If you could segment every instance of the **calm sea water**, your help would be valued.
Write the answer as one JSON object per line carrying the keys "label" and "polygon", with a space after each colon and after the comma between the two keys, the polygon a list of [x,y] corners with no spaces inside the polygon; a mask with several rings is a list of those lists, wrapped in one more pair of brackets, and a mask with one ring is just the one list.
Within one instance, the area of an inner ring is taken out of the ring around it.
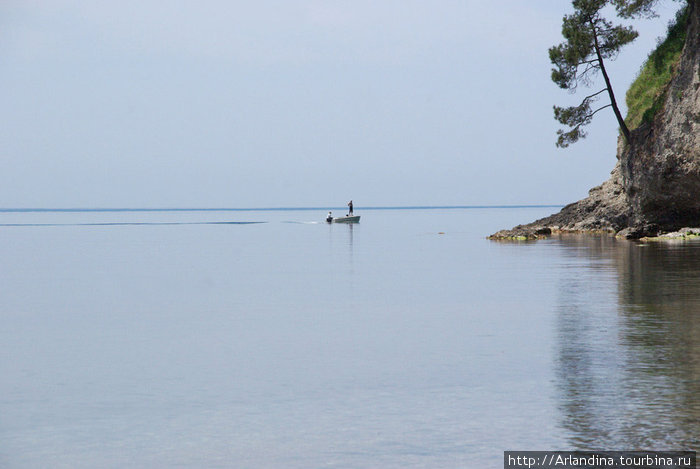
{"label": "calm sea water", "polygon": [[[497,243],[484,239],[491,232],[549,214],[553,208],[500,208],[496,209],[360,210],[361,225],[326,225],[325,211],[165,212],[0,212],[0,468],[457,468],[502,467],[503,450],[699,449],[700,427],[700,242],[644,244],[597,237],[566,237],[531,243]],[[223,224],[218,222],[266,222],[250,224]]]}

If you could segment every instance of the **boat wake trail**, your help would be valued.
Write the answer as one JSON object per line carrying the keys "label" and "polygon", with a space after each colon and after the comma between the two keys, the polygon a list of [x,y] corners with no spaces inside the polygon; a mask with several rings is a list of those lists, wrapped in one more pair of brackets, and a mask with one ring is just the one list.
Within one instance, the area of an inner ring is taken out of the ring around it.
{"label": "boat wake trail", "polygon": [[296,224],[320,224],[323,222],[313,221],[284,221],[281,223]]}

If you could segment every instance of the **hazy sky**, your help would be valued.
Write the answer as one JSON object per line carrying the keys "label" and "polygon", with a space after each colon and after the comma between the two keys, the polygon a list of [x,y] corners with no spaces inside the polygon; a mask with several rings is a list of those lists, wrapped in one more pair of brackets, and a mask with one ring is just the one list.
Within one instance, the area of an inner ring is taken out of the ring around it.
{"label": "hazy sky", "polygon": [[[571,96],[551,83],[547,49],[560,41],[561,16],[572,9],[568,0],[422,0],[343,1],[329,0],[183,1],[3,0],[0,4],[0,207],[222,207],[343,206],[351,197],[357,205],[563,204],[585,197],[588,189],[606,179],[615,162],[617,125],[611,112],[599,113],[587,139],[565,150],[556,148],[552,105],[577,102],[583,96]],[[678,5],[668,0],[661,5],[661,18],[637,24],[642,36],[608,67],[621,102],[625,91]]]}

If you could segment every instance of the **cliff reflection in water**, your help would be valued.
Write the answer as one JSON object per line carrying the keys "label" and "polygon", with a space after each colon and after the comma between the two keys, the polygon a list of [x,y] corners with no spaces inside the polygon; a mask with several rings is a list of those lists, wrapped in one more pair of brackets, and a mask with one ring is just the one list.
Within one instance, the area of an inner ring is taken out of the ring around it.
{"label": "cliff reflection in water", "polygon": [[640,244],[607,237],[567,236],[552,241],[564,250],[564,265],[561,270],[556,328],[556,378],[562,424],[573,448],[598,450],[649,449],[678,449],[697,450],[700,446],[700,241]]}

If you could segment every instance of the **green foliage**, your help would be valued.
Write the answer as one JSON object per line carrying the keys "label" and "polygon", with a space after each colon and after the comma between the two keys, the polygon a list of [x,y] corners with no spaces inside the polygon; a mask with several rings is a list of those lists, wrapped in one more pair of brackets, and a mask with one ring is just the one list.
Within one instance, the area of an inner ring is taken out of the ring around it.
{"label": "green foliage", "polygon": [[626,100],[628,111],[625,121],[630,129],[638,128],[643,123],[650,122],[662,107],[667,95],[668,86],[679,60],[686,37],[688,16],[688,10],[687,6],[677,13],[675,21],[669,25],[667,36],[650,55],[640,70],[639,74],[626,93]]}
{"label": "green foliage", "polygon": [[649,17],[648,18],[657,16],[653,9],[653,7],[658,0],[612,0],[612,2],[615,6],[618,12],[618,15],[624,18]]}
{"label": "green foliage", "polygon": [[[623,18],[633,19],[636,18],[653,18],[658,16],[653,8],[660,0],[611,0],[611,2],[615,7],[619,16]],[[689,0],[673,0],[679,2],[686,2]]]}
{"label": "green foliage", "polygon": [[636,39],[639,34],[630,27],[625,27],[620,25],[614,26],[611,22],[600,16],[599,10],[606,4],[608,0],[598,0],[578,1],[574,0],[574,5],[577,9],[574,14],[564,16],[562,24],[562,34],[566,41],[549,49],[550,60],[555,67],[552,71],[552,80],[562,89],[575,89],[580,82],[589,86],[591,77],[600,69],[599,56],[603,59],[614,58],[618,53],[620,48]]}
{"label": "green foliage", "polygon": [[598,95],[606,90],[603,90],[593,95],[586,97],[578,106],[564,107],[553,106],[556,121],[572,128],[568,132],[561,129],[557,131],[558,138],[556,144],[558,147],[565,148],[587,135],[582,127],[589,124],[592,120],[594,114],[600,110],[610,106],[611,105],[604,106],[594,111],[591,110],[590,104],[596,100]]}

